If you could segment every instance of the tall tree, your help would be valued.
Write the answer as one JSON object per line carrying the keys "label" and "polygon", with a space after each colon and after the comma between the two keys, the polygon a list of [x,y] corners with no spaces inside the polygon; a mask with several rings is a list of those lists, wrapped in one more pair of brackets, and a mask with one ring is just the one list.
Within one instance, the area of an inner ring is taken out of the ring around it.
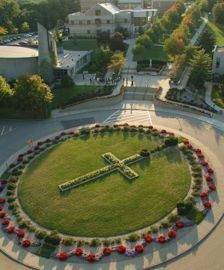
{"label": "tall tree", "polygon": [[30,75],[32,76],[25,75],[18,79],[15,84],[14,87],[15,95],[14,93],[17,108],[23,111],[29,111],[37,115],[41,115],[45,112],[47,105],[51,103],[53,96],[53,95],[49,86],[43,82],[42,78],[40,76],[36,75]]}
{"label": "tall tree", "polygon": [[199,38],[198,43],[198,44],[201,48],[205,49],[206,53],[212,54],[211,53],[214,48],[215,44],[215,38],[212,32],[208,29],[207,30],[203,32]]}
{"label": "tall tree", "polygon": [[222,3],[218,3],[214,5],[212,12],[216,23],[223,25],[224,23],[224,2],[220,2]]}
{"label": "tall tree", "polygon": [[5,106],[9,100],[9,99],[13,94],[13,92],[9,85],[4,78],[5,77],[0,76],[0,106]]}
{"label": "tall tree", "polygon": [[212,61],[210,55],[206,53],[204,49],[200,49],[202,50],[197,51],[189,63],[190,63],[191,71],[190,80],[196,88],[200,89],[203,88],[205,81],[210,79],[211,77],[211,67]]}
{"label": "tall tree", "polygon": [[119,50],[124,50],[125,46],[124,48],[123,35],[119,32],[115,32],[112,36],[110,42],[110,49],[114,51]]}

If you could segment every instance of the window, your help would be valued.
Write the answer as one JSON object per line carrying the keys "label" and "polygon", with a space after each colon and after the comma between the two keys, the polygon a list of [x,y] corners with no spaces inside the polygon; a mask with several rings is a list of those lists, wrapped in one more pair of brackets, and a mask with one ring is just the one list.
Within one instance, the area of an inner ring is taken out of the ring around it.
{"label": "window", "polygon": [[125,23],[128,23],[128,19],[126,17],[124,20]]}
{"label": "window", "polygon": [[101,10],[96,10],[95,13],[96,16],[100,16],[101,14]]}
{"label": "window", "polygon": [[89,30],[87,30],[87,34],[91,34],[91,31]]}
{"label": "window", "polygon": [[79,25],[82,25],[82,20],[80,20],[79,23]]}
{"label": "window", "polygon": [[101,24],[101,19],[95,19],[95,24],[98,26],[102,25]]}
{"label": "window", "polygon": [[218,56],[216,59],[216,68],[218,69],[220,66],[220,58]]}
{"label": "window", "polygon": [[107,24],[110,24],[110,20],[107,20]]}
{"label": "window", "polygon": [[90,20],[87,20],[87,24],[91,24]]}

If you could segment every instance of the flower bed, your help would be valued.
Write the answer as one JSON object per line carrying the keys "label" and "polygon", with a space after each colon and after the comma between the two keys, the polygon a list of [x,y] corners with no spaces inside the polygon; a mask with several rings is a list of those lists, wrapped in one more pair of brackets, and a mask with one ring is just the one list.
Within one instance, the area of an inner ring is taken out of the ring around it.
{"label": "flower bed", "polygon": [[[156,234],[147,233],[137,241],[134,247],[131,247],[126,243],[115,245],[104,246],[96,253],[88,251],[80,247],[73,248],[71,252],[60,251],[56,254],[56,258],[62,261],[66,260],[71,256],[80,256],[89,262],[93,262],[97,261],[104,256],[108,256],[113,252],[117,252],[126,256],[135,256],[140,253],[144,252],[145,246],[151,243],[156,242],[164,245],[169,240],[175,238],[178,234],[179,229],[181,229],[185,226],[185,222],[180,218],[167,227],[167,231],[162,234],[159,232]],[[201,198],[203,207],[206,211],[212,207],[212,203],[209,197],[210,192],[215,191],[216,189],[215,181],[213,176],[214,172],[205,159],[204,155],[200,149],[194,149],[188,140],[184,140],[184,147],[179,148],[190,163],[194,181],[202,176],[202,177],[207,183],[209,189],[201,190],[202,186],[198,187],[200,191],[198,195]],[[129,164],[136,162],[145,157],[138,154],[129,157],[120,161],[120,160],[111,153],[107,153],[101,156],[106,159],[111,164],[101,169],[77,178],[62,185],[61,184],[63,191],[76,185],[85,183],[91,179],[95,179],[112,171],[118,170],[126,176],[132,177],[135,172],[128,167]],[[2,227],[5,232],[9,234],[14,234],[19,237],[21,246],[28,248],[31,246],[31,239],[24,238],[26,231],[10,223],[10,218],[8,218],[8,214],[4,211],[5,198],[0,198],[0,215]],[[33,152],[27,152],[17,157],[17,161],[9,166],[11,172],[20,166],[21,161],[33,154]],[[10,191],[9,187],[13,184],[13,180],[16,176],[10,175],[10,181],[1,178],[1,186],[8,184],[6,189]],[[174,136],[174,134],[163,130],[160,132],[164,137]],[[45,143],[38,143],[38,150],[42,151],[41,147],[45,147]],[[64,133],[57,137],[58,141],[69,134]],[[153,151],[156,152],[161,151],[161,149]],[[153,128],[146,127],[152,131]],[[198,166],[200,166],[200,170],[198,170]],[[145,127],[140,127],[145,129],[147,128]]]}

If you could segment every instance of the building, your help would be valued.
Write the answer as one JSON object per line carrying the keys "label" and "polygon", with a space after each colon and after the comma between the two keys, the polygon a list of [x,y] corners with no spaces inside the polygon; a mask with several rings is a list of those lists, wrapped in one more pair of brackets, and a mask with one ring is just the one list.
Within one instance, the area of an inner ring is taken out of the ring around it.
{"label": "building", "polygon": [[0,75],[4,76],[8,82],[9,81],[19,77],[20,76],[28,74],[30,75],[38,72],[38,50],[24,47],[14,46],[0,46]]}
{"label": "building", "polygon": [[112,35],[118,27],[124,28],[129,34],[133,34],[138,31],[140,27],[146,28],[149,22],[156,14],[157,10],[153,9],[141,9],[143,8],[135,9],[129,9],[121,10],[116,6],[110,3],[105,3],[101,4],[97,4],[93,6],[88,10],[84,12],[79,12],[73,13],[68,15],[68,25],[71,36],[86,36],[93,37],[97,35],[97,33],[107,31]]}
{"label": "building", "polygon": [[76,73],[77,73],[85,66],[90,62],[91,58],[91,51],[68,51],[66,50],[58,54],[58,60],[57,64],[54,69],[55,78],[60,80],[63,76],[68,75],[72,78],[73,78]]}
{"label": "building", "polygon": [[22,75],[30,75],[40,73],[46,82],[51,83],[55,79],[59,79],[66,75],[73,77],[77,72],[90,62],[91,58],[91,51],[73,51],[63,50],[63,48],[58,48],[55,41],[53,32],[49,31],[45,28],[42,25],[38,24],[38,49],[31,48],[18,46],[0,46],[0,75],[4,76],[8,81],[15,79]]}
{"label": "building", "polygon": [[121,9],[130,9],[143,8],[143,0],[118,0],[117,2],[117,6]]}
{"label": "building", "polygon": [[102,3],[111,2],[107,0],[80,0],[80,3],[81,11],[84,12],[90,9],[90,8],[98,3]]}
{"label": "building", "polygon": [[220,47],[221,46],[216,46],[213,52],[213,58],[212,69],[212,73],[216,75],[224,75],[224,46]]}
{"label": "building", "polygon": [[152,7],[153,9],[157,9],[158,11],[158,13],[163,13],[168,9],[174,4],[178,1],[176,0],[152,0]]}

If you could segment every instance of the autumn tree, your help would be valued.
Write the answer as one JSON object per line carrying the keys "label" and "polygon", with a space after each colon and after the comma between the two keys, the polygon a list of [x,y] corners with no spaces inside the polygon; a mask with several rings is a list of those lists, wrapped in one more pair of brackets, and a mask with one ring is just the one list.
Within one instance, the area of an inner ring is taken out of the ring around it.
{"label": "autumn tree", "polygon": [[214,5],[212,12],[216,23],[223,25],[224,23],[224,2],[220,2],[222,3],[218,3]]}
{"label": "autumn tree", "polygon": [[27,111],[31,112],[35,115],[39,116],[45,114],[47,106],[50,104],[53,98],[53,95],[49,86],[43,82],[42,78],[38,75],[32,75],[30,76],[26,75],[21,77],[15,82],[14,88],[15,94],[14,94],[16,105],[17,108],[23,111]]}
{"label": "autumn tree", "polygon": [[12,89],[11,88],[7,82],[6,81],[4,77],[0,76],[0,106],[4,106],[7,105],[8,100],[9,102],[10,97],[12,97],[13,93]]}

